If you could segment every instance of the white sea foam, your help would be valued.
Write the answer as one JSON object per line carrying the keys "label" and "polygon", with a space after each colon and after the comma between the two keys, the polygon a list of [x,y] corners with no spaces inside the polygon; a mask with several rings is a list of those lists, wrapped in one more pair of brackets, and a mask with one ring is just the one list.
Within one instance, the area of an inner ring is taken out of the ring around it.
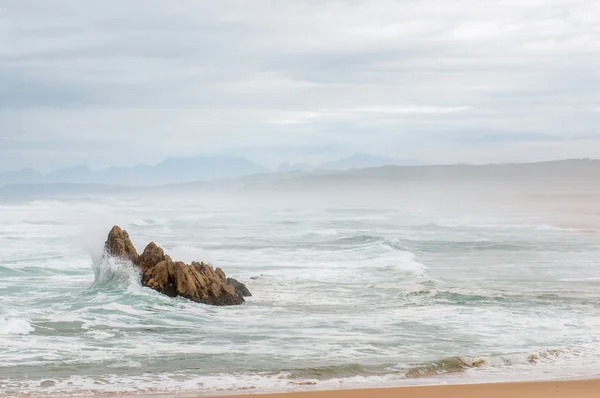
{"label": "white sea foam", "polygon": [[[324,379],[307,377],[293,378],[289,372],[225,373],[217,373],[210,375],[195,375],[179,372],[154,375],[140,375],[125,377],[109,372],[122,368],[138,368],[140,364],[133,362],[126,362],[114,365],[107,369],[108,373],[100,377],[90,377],[75,375],[65,379],[44,379],[32,381],[19,381],[7,380],[1,395],[11,396],[11,389],[34,396],[51,395],[62,395],[83,394],[88,395],[117,393],[122,394],[174,393],[205,394],[225,393],[242,394],[257,392],[276,392],[322,390],[345,388],[404,386],[438,384],[458,384],[472,381],[473,372],[479,372],[485,376],[478,378],[478,382],[512,381],[527,380],[533,377],[540,379],[552,379],[545,367],[536,367],[526,357],[510,372],[496,372],[492,366],[479,365],[464,372],[440,374],[437,379],[418,378],[406,378],[404,372],[391,369],[389,373],[380,375],[361,375]],[[588,364],[591,359],[586,360],[578,357],[573,361],[568,357],[560,364],[573,371],[572,365],[576,362]],[[586,374],[580,370],[572,372],[570,377],[580,377]]]}
{"label": "white sea foam", "polygon": [[309,231],[308,234],[311,234],[323,236],[336,236],[340,233],[334,229],[328,228],[330,229],[322,229]]}
{"label": "white sea foam", "polygon": [[[441,219],[434,214],[409,214],[405,211],[344,209],[340,211],[207,207],[203,205],[141,202],[65,203],[50,201],[0,208],[1,265],[6,275],[0,283],[1,394],[54,394],[182,392],[199,393],[298,390],[377,385],[420,384],[451,380],[466,381],[584,375],[600,371],[596,285],[600,254],[592,235],[559,230],[537,230],[538,220],[483,218]],[[140,285],[140,275],[131,263],[102,257],[102,247],[113,221],[128,229],[138,249],[154,238],[176,260],[211,262],[247,284],[254,295],[241,307],[212,307],[179,298],[172,299]],[[456,357],[477,364],[458,374],[415,379],[405,378],[405,370],[418,363]],[[381,375],[343,373],[326,378],[313,368],[324,365],[342,366],[355,363],[385,369]],[[68,363],[69,374],[46,379],[48,366],[57,369]],[[494,255],[472,248],[476,242],[493,245]]]}
{"label": "white sea foam", "polygon": [[107,340],[113,338],[116,334],[108,332],[95,330],[91,330],[86,332],[86,335],[94,339],[101,340]]}
{"label": "white sea foam", "polygon": [[395,270],[410,273],[422,277],[426,276],[427,266],[417,260],[416,256],[412,253],[407,251],[398,251],[390,254],[380,256],[372,260],[373,265],[379,269],[388,270]]}
{"label": "white sea foam", "polygon": [[103,256],[99,262],[93,265],[95,277],[94,285],[118,284],[122,284],[124,283],[135,290],[141,289],[141,279],[139,269],[136,267],[129,261],[110,256]]}
{"label": "white sea foam", "polygon": [[35,330],[28,319],[15,317],[8,315],[4,316],[0,316],[0,335],[26,335]]}

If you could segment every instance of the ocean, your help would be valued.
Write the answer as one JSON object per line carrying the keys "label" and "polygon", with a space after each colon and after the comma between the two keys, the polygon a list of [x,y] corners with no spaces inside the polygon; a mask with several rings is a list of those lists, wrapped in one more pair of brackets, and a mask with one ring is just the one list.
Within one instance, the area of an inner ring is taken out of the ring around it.
{"label": "ocean", "polygon": [[[594,229],[561,228],[530,214],[517,212],[457,214],[403,207],[251,205],[144,199],[71,199],[6,203],[0,205],[0,396],[176,393],[213,394],[539,379],[598,376],[600,372],[600,242]],[[164,296],[141,285],[133,266],[113,260],[102,261],[102,248],[108,232],[115,223],[128,230],[139,252],[152,239],[176,260],[201,260],[222,268],[228,275],[246,283],[253,295],[242,306],[214,307]]]}

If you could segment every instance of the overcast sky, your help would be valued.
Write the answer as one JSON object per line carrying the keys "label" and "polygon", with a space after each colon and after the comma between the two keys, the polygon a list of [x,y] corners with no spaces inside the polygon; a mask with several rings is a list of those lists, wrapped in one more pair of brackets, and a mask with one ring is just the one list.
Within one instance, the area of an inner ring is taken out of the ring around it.
{"label": "overcast sky", "polygon": [[45,171],[63,166],[86,164],[95,167],[155,162],[172,155],[239,154],[272,167],[283,161],[319,161],[359,152],[439,163],[465,162],[482,163],[600,156],[600,0],[574,0],[369,0],[241,1],[149,0],[58,1],[0,0],[0,171],[29,166]]}

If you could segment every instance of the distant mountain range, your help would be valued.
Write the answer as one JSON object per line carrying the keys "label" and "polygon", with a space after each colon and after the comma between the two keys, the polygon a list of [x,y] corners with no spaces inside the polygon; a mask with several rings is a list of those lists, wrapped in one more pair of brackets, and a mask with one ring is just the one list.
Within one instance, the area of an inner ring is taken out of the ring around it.
{"label": "distant mountain range", "polygon": [[[534,194],[557,197],[569,197],[578,194],[593,205],[595,200],[593,195],[600,195],[600,188],[595,183],[600,177],[600,160],[575,159],[569,160],[519,164],[420,166],[386,166],[347,170],[316,170],[311,172],[295,171],[276,173],[262,173],[213,181],[200,181],[180,183],[155,184],[140,186],[117,184],[87,183],[48,183],[8,184],[0,187],[0,201],[25,199],[118,196],[133,197],[149,195],[153,197],[179,195],[213,195],[228,199],[241,197],[246,194],[253,195],[275,194],[298,199],[314,193],[321,201],[328,198],[363,197],[370,201],[408,197],[419,198],[420,196],[439,199],[443,202],[461,201],[462,196],[476,198],[479,194],[495,197],[521,197]],[[456,196],[451,200],[444,195],[452,191]],[[31,177],[30,171],[22,171],[21,175]]]}
{"label": "distant mountain range", "polygon": [[79,166],[57,170],[45,175],[39,173],[31,169],[23,169],[19,171],[0,173],[0,185],[11,184],[65,183],[107,184],[116,185],[160,185],[170,183],[180,183],[194,181],[222,179],[254,174],[269,172],[267,168],[241,157],[227,156],[200,156],[202,157],[176,158],[169,158],[153,166],[143,165],[128,167],[113,167],[100,171],[95,172],[85,166]]}
{"label": "distant mountain range", "polygon": [[[243,157],[231,156],[198,156],[169,158],[153,166],[145,165],[138,165],[130,167],[113,167],[100,171],[93,171],[86,166],[78,166],[57,170],[44,175],[28,168],[16,171],[0,173],[0,185],[15,184],[70,183],[151,186],[198,181],[208,181],[245,176],[249,175],[274,172]],[[364,154],[356,154],[349,157],[319,165],[301,164],[291,165],[282,163],[277,172],[324,170],[344,170],[391,165],[415,165],[419,162],[411,160],[400,160]]]}

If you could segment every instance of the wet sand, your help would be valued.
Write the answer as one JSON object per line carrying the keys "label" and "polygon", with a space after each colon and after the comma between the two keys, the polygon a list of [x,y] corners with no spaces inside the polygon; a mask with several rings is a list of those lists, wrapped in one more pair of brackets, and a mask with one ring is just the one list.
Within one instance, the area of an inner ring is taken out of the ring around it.
{"label": "wet sand", "polygon": [[257,394],[253,393],[231,396],[227,398],[358,398],[545,398],[549,397],[558,398],[600,398],[600,379],[590,379],[588,380],[554,381],[532,382],[498,383],[462,385],[448,385],[366,389],[344,390],[302,392],[267,394]]}

